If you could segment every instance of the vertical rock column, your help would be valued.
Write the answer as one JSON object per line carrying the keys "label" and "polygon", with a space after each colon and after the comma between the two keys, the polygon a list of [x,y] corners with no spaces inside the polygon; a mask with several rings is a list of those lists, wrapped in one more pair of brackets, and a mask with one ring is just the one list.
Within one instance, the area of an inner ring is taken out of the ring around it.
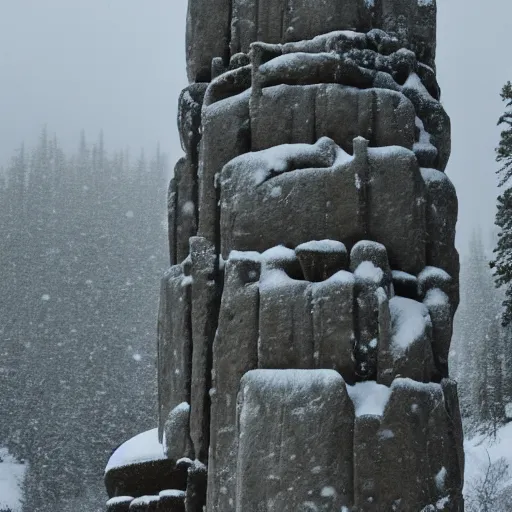
{"label": "vertical rock column", "polygon": [[[165,488],[120,486],[115,472],[107,476],[109,494],[130,493],[130,510],[184,510],[188,512],[370,512],[463,511],[462,486],[464,459],[456,383],[450,380],[447,363],[458,297],[458,256],[454,244],[457,203],[454,187],[444,172],[450,153],[450,120],[442,106],[435,72],[436,0],[189,0],[186,49],[189,84],[179,98],[178,126],[184,155],[178,162],[168,191],[170,269],[162,280],[158,335],[159,453],[174,475]],[[128,499],[110,502],[112,511],[128,507]],[[134,464],[121,469],[131,477]]]}

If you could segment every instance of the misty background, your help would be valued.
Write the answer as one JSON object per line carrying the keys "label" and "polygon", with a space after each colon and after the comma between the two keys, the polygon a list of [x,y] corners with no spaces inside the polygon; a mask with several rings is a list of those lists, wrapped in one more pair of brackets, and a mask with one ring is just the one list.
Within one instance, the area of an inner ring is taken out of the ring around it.
{"label": "misty background", "polygon": [[[37,232],[47,210],[48,184],[38,182],[24,201],[23,216],[7,198],[13,194],[4,194],[0,222],[3,252],[0,291],[0,462],[5,449],[28,463],[25,512],[73,511],[87,499],[90,512],[101,511],[105,500],[101,472],[111,450],[131,436],[156,425],[155,379],[156,319],[160,276],[168,264],[165,225],[166,182],[181,152],[176,126],[177,100],[185,84],[185,28],[187,0],[0,0],[0,165],[8,173],[19,168],[19,148],[25,143],[27,169],[50,165],[55,176],[70,177],[50,190],[61,220],[48,222],[53,234],[40,241]],[[482,273],[495,240],[494,216],[497,191],[495,152],[501,129],[495,125],[504,108],[499,95],[503,83],[512,78],[512,62],[507,58],[512,7],[509,0],[438,0],[438,36],[437,69],[444,107],[452,119],[452,156],[446,172],[457,187],[459,202],[457,245],[463,262],[478,252],[466,281]],[[46,272],[54,263],[57,249],[75,237],[81,238],[68,253],[71,259],[93,248],[91,260],[54,268],[54,281],[48,285]],[[94,208],[95,224],[89,223],[91,202],[69,190],[92,190],[101,208]],[[491,316],[500,308],[487,275],[486,288],[495,308],[484,313]],[[461,309],[469,319],[475,316],[465,297],[464,286]],[[77,279],[66,292],[58,278]],[[23,276],[5,264],[15,260],[25,272]],[[73,303],[76,309],[51,305],[54,297],[60,298],[60,304]],[[17,318],[17,339],[10,327]],[[96,319],[99,304],[104,316]],[[475,332],[463,318],[468,333]]]}
{"label": "misty background", "polygon": [[[187,0],[0,0],[0,146],[0,162],[5,162],[21,141],[35,141],[44,123],[57,134],[65,148],[75,148],[81,128],[93,135],[103,129],[110,146],[118,148],[129,147],[138,152],[140,147],[153,147],[157,140],[173,162],[181,155],[175,120],[178,94],[186,84],[184,45]],[[458,230],[458,247],[463,252],[475,223],[486,229],[492,228],[496,191],[494,152],[500,134],[496,122],[503,109],[499,96],[500,88],[512,75],[512,62],[508,60],[511,6],[509,0],[438,0],[438,80],[442,89],[442,101],[452,120],[452,154],[447,172],[457,188],[460,206]]]}

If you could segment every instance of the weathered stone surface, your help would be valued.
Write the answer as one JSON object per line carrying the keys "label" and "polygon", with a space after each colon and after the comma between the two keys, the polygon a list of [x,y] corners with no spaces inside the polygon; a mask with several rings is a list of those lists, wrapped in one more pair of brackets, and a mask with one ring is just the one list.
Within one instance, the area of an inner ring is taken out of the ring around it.
{"label": "weathered stone surface", "polygon": [[218,244],[219,240],[218,228],[219,220],[218,204],[220,193],[216,181],[224,165],[237,156],[250,151],[249,110],[249,93],[244,93],[213,104],[203,109],[202,126],[203,131],[200,148],[199,175],[199,225],[198,234]]}
{"label": "weathered stone surface", "polygon": [[197,460],[188,468],[187,486],[185,502],[185,508],[186,512],[204,512],[206,507],[207,489],[207,468]]}
{"label": "weathered stone surface", "polygon": [[[259,91],[253,88],[253,94],[251,100],[251,134],[253,151],[290,143],[314,143],[322,136],[329,137],[347,152],[351,152],[354,137],[361,136],[369,140],[371,146],[398,145],[412,150],[415,135],[414,124],[415,112],[412,104],[402,93],[381,89],[359,89],[342,85],[328,83],[324,84],[303,86],[297,85],[279,85],[264,88]],[[286,116],[271,115],[279,109],[284,109],[290,114]],[[339,119],[344,119],[344,123],[339,123]]]}
{"label": "weathered stone surface", "polygon": [[130,496],[139,497],[146,495],[156,495],[163,489],[171,485],[177,489],[184,490],[186,485],[186,472],[176,466],[176,462],[169,459],[161,459],[133,464],[125,466],[113,468],[105,473],[105,484],[109,497],[125,496],[129,493]]}
{"label": "weathered stone surface", "polygon": [[188,5],[186,41],[187,73],[190,82],[206,82],[210,80],[211,74],[211,62],[214,57],[226,57],[230,38],[230,26],[231,0],[189,0]]}
{"label": "weathered stone surface", "polygon": [[426,213],[427,239],[427,264],[445,270],[452,278],[451,288],[447,292],[451,301],[454,314],[459,302],[459,256],[455,246],[455,233],[458,211],[458,203],[454,186],[445,174],[433,169],[422,169],[421,171],[426,187],[427,206]]}
{"label": "weathered stone surface", "polygon": [[119,496],[111,499],[107,501],[106,508],[107,512],[128,512],[130,504],[134,498],[130,496]]}
{"label": "weathered stone surface", "polygon": [[[380,243],[367,240],[361,240],[352,247],[350,254],[350,267],[351,271],[358,274],[360,280],[367,281],[375,285],[384,287],[389,292],[392,276],[389,264],[387,251],[385,246]],[[372,263],[371,267],[366,263]]]}
{"label": "weathered stone surface", "polygon": [[430,382],[431,378],[435,373],[435,369],[432,348],[432,324],[427,307],[423,304],[414,300],[395,296],[389,302],[391,325],[391,341],[390,350],[393,360],[392,370],[388,376],[388,381],[382,383],[389,384],[391,379],[398,376],[412,379],[419,382]]}
{"label": "weathered stone surface", "polygon": [[192,454],[192,445],[190,437],[190,405],[185,401],[172,409],[164,425],[164,436],[163,443],[166,456],[172,460],[177,461],[184,457],[190,457]]}
{"label": "weathered stone surface", "polygon": [[249,89],[250,89],[252,81],[252,68],[249,64],[242,67],[238,67],[234,69],[226,71],[212,81],[208,86],[204,102],[204,106],[209,106],[217,102],[237,95]]}
{"label": "weathered stone surface", "polygon": [[[332,130],[332,119],[337,119],[331,102],[328,109],[322,109],[321,97],[326,84],[342,86],[359,94],[359,110],[362,114],[358,124],[346,123],[343,128],[361,130],[354,135],[361,135],[370,140],[372,145],[383,146],[398,144],[408,148],[412,147],[421,166],[444,170],[450,154],[450,120],[439,100],[439,89],[432,69],[417,62],[414,52],[401,48],[390,55],[382,55],[376,52],[374,42],[368,35],[342,32],[334,32],[308,41],[283,45],[254,44],[252,48],[253,64],[253,76],[251,108],[251,122],[256,135],[253,139],[253,148],[262,149],[261,143],[264,139],[264,127],[267,122],[276,123],[275,119],[262,116],[260,110],[281,92],[280,102],[286,102],[287,109],[293,112],[292,122],[282,126],[283,134],[293,134],[294,139],[285,142],[314,142],[314,138],[323,135],[331,137],[346,150],[347,141],[337,141],[336,132],[343,134],[343,129],[335,128],[332,134],[321,129]],[[368,121],[367,111],[371,106],[372,93],[383,115],[374,116],[376,121],[375,130],[365,125]],[[400,104],[394,111],[389,109],[390,103],[381,101],[394,95]],[[345,115],[350,111],[344,102],[334,101],[336,108],[342,107]],[[327,90],[329,100],[338,100],[331,87]],[[307,104],[309,109],[297,110],[297,99],[303,105]],[[416,117],[414,124],[406,121],[412,112]],[[262,118],[262,131],[257,127]],[[300,122],[302,116],[306,122],[306,126]],[[381,128],[387,123],[390,130]],[[314,127],[313,140],[309,140]],[[325,123],[317,127],[319,121]],[[386,135],[393,140],[386,140]]]}
{"label": "weathered stone surface", "polygon": [[353,351],[355,342],[354,325],[354,280],[353,275],[345,271],[339,271],[328,279],[311,285],[312,320],[313,324],[314,348],[313,346],[314,364],[316,368],[337,370],[348,384],[354,382],[356,377],[356,371]]}
{"label": "weathered stone surface", "polygon": [[185,158],[179,161],[168,192],[169,248],[172,267],[163,280],[159,321],[159,435],[165,431],[166,460],[125,466],[106,472],[107,488],[138,497],[171,488],[185,491],[160,494],[156,510],[199,512],[307,511],[408,512],[435,510],[462,512],[463,448],[456,384],[446,379],[453,317],[458,301],[458,256],[454,246],[457,201],[453,185],[443,174],[450,152],[450,120],[443,107],[434,70],[436,0],[189,0],[187,27],[187,71],[192,83],[180,96],[178,125]]}
{"label": "weathered stone surface", "polygon": [[247,253],[231,253],[225,267],[224,286],[219,315],[218,327],[213,346],[210,440],[209,462],[208,467],[209,510],[227,511],[234,510],[236,486],[236,462],[238,443],[236,404],[240,380],[247,371],[257,368],[258,364],[259,310],[259,291],[258,284],[261,268],[261,259],[259,254]]}
{"label": "weathered stone surface", "polygon": [[378,288],[376,292],[378,304],[378,320],[377,324],[378,330],[377,353],[377,360],[376,381],[380,384],[384,384],[389,385],[392,381],[394,377],[394,361],[392,343],[392,326],[391,315],[388,296],[385,292],[383,288]]}
{"label": "weathered stone surface", "polygon": [[129,507],[129,512],[157,512],[158,503],[159,497],[155,495],[145,495],[134,499],[131,503]]}
{"label": "weathered stone surface", "polygon": [[245,1],[241,0],[233,0],[233,17],[231,47],[233,53],[240,51],[247,52],[251,43],[255,41],[264,41],[268,43],[277,43],[307,39],[334,30],[355,28],[358,24],[359,16],[359,7],[364,4],[358,1],[342,2],[338,0],[328,0],[319,4],[309,0],[293,0],[287,4],[282,0],[277,1],[267,0],[262,0],[258,3],[254,0]]}
{"label": "weathered stone surface", "polygon": [[[425,266],[425,229],[423,184],[414,154],[406,149],[395,146],[384,150],[378,148],[358,149],[359,141],[355,140],[355,154],[353,159],[329,139],[323,138],[313,145],[294,144],[239,156],[223,168],[221,178],[221,248],[224,259],[232,249],[262,251],[271,246],[282,244],[293,247],[311,240],[311,232],[317,237],[341,241],[349,245],[359,240],[369,237],[378,242],[385,242],[391,265],[416,274]],[[401,192],[396,193],[392,183],[401,182]],[[379,202],[381,197],[386,198],[384,203]],[[311,206],[307,209],[303,208],[304,203]]]}
{"label": "weathered stone surface", "polygon": [[182,265],[174,265],[164,276],[161,283],[160,306],[158,318],[158,344],[157,348],[158,360],[158,391],[159,413],[159,439],[162,440],[164,424],[171,410],[182,402],[190,402],[191,359],[192,353],[191,308],[191,278],[185,275]]}
{"label": "weathered stone surface", "polygon": [[268,43],[280,43],[308,39],[337,30],[361,30],[366,32],[371,28],[377,28],[398,33],[401,44],[415,51],[420,60],[432,66],[435,58],[436,2],[420,4],[414,0],[383,0],[375,5],[361,0],[353,0],[345,2],[338,0],[328,0],[319,4],[313,0],[292,0],[291,2],[264,0],[258,3],[254,0],[233,0],[233,17],[231,41],[232,54],[238,51],[247,52],[251,43],[255,41],[264,41]]}
{"label": "weathered stone surface", "polygon": [[404,297],[416,300],[418,299],[418,281],[416,276],[406,273],[402,271],[392,271],[393,286],[395,294]]}
{"label": "weathered stone surface", "polygon": [[258,368],[314,368],[314,340],[312,319],[310,314],[311,308],[311,289],[307,281],[298,281],[289,277],[284,270],[276,269],[263,269],[260,284],[259,330],[258,351]]}
{"label": "weathered stone surface", "polygon": [[295,248],[295,252],[300,263],[305,280],[316,282],[322,281],[327,279],[339,271],[348,269],[348,256],[346,248],[344,244],[340,242],[332,240],[322,240],[320,241],[314,241],[303,243]]}
{"label": "weathered stone surface", "polygon": [[[381,242],[386,247],[391,267],[401,269],[407,272],[418,273],[425,265],[425,195],[424,186],[415,156],[409,152],[400,148],[375,148],[368,151],[370,185],[368,187],[368,194],[376,200],[369,200],[368,211],[368,232],[376,242]],[[392,183],[400,183],[400,187],[394,187]],[[390,173],[390,161],[394,166]]]}
{"label": "weathered stone surface", "polygon": [[[356,363],[356,372],[359,378],[366,380],[372,380],[376,379],[379,329],[379,289],[385,294],[382,287],[384,283],[384,272],[370,261],[362,261],[354,271],[355,283],[355,294],[356,342],[354,352]],[[353,261],[357,261],[356,257],[351,259],[351,266]]]}
{"label": "weathered stone surface", "polygon": [[168,232],[169,258],[170,264],[171,266],[177,264],[176,245],[176,216],[177,188],[175,177],[170,179],[167,196],[167,210]]}
{"label": "weathered stone surface", "polygon": [[185,512],[185,498],[186,494],[185,491],[179,490],[171,489],[169,490],[164,490],[159,493],[159,500],[157,510],[157,512]]}
{"label": "weathered stone surface", "polygon": [[206,83],[194,83],[184,89],[180,96],[178,104],[178,128],[180,136],[181,147],[188,157],[192,159],[194,163],[197,163],[197,158],[198,146],[201,136],[201,112],[205,94],[208,86]]}
{"label": "weathered stone surface", "polygon": [[435,67],[436,33],[436,4],[435,0],[427,2],[419,2],[415,0],[382,0],[381,5],[381,22],[377,28],[387,31],[395,33],[402,44],[415,52],[419,61],[423,62],[431,67]]}
{"label": "weathered stone surface", "polygon": [[196,205],[197,189],[197,165],[193,163],[190,158],[183,158],[178,161],[175,167],[173,180],[175,189],[174,209],[174,241],[176,257],[176,261],[180,263],[189,255],[189,238],[197,234],[197,209]]}
{"label": "weathered stone surface", "polygon": [[350,393],[356,405],[355,438],[354,442],[356,486],[355,505],[362,512],[389,510],[406,511],[421,510],[428,504],[437,503],[447,496],[452,500],[456,500],[461,487],[452,487],[452,475],[460,469],[460,463],[454,450],[453,440],[449,437],[451,418],[445,406],[445,398],[442,387],[438,384],[421,384],[408,379],[396,379],[387,393],[383,386]]}
{"label": "weathered stone surface", "polygon": [[458,397],[457,384],[454,380],[448,379],[442,379],[441,384],[445,401],[445,405],[448,421],[448,426],[447,433],[449,441],[447,445],[450,459],[454,461],[450,468],[445,481],[446,488],[452,497],[453,509],[454,512],[463,512],[464,508],[464,501],[462,496],[462,492],[464,477],[465,463],[463,441],[463,429]]}
{"label": "weathered stone surface", "polygon": [[440,268],[430,266],[426,266],[418,275],[418,296],[422,299],[424,299],[429,291],[433,289],[438,289],[448,295],[450,293],[452,285],[452,278],[447,272]]}
{"label": "weathered stone surface", "polygon": [[239,444],[237,476],[236,510],[266,510],[270,512],[295,512],[299,510],[310,510],[312,506],[321,511],[339,510],[343,506],[351,506],[353,499],[353,479],[352,475],[354,411],[342,378],[332,370],[257,370],[247,373],[242,379],[240,389]]}
{"label": "weathered stone surface", "polygon": [[191,253],[192,301],[192,358],[190,428],[190,432],[196,458],[203,462],[207,462],[209,441],[210,404],[209,393],[211,382],[211,368],[212,346],[217,325],[219,294],[217,279],[218,258],[215,251],[215,247],[206,238],[196,237],[191,237],[190,242]]}
{"label": "weathered stone surface", "polygon": [[433,381],[438,382],[443,378],[448,378],[448,358],[453,330],[452,309],[448,296],[436,287],[428,291],[423,302],[427,306],[432,323],[432,345],[434,361],[437,371],[437,375],[432,376]]}

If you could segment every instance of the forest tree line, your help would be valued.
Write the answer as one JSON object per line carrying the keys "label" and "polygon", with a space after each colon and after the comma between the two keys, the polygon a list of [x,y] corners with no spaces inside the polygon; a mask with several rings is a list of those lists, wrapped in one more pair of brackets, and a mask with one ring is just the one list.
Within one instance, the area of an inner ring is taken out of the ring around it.
{"label": "forest tree line", "polygon": [[156,321],[159,279],[168,262],[166,250],[165,205],[168,172],[166,158],[157,147],[149,159],[142,150],[138,158],[130,158],[129,151],[107,152],[102,132],[91,145],[82,132],[75,154],[65,153],[56,137],[44,128],[34,149],[21,146],[0,173],[0,269],[0,444],[29,465],[25,485],[24,512],[69,512],[78,510],[99,511],[104,510],[105,494],[102,479],[104,467],[113,448],[132,436],[156,425],[156,374],[155,367]]}

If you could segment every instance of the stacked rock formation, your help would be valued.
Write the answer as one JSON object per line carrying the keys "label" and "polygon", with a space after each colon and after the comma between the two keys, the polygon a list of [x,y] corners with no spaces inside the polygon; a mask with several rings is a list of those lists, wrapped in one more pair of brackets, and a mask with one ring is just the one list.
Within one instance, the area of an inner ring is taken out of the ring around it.
{"label": "stacked rock formation", "polygon": [[436,2],[429,0],[190,0],[187,27],[187,67],[190,84],[180,96],[178,126],[185,156],[177,164],[169,192],[169,236],[171,267],[162,280],[158,343],[159,420],[157,444],[161,442],[161,454],[112,463],[106,473],[110,511],[139,510],[202,512],[307,512],[462,511],[463,447],[456,383],[449,379],[447,362],[458,295],[458,255],[454,246],[457,200],[454,188],[444,172],[450,153],[450,121],[441,104],[435,70]]}

